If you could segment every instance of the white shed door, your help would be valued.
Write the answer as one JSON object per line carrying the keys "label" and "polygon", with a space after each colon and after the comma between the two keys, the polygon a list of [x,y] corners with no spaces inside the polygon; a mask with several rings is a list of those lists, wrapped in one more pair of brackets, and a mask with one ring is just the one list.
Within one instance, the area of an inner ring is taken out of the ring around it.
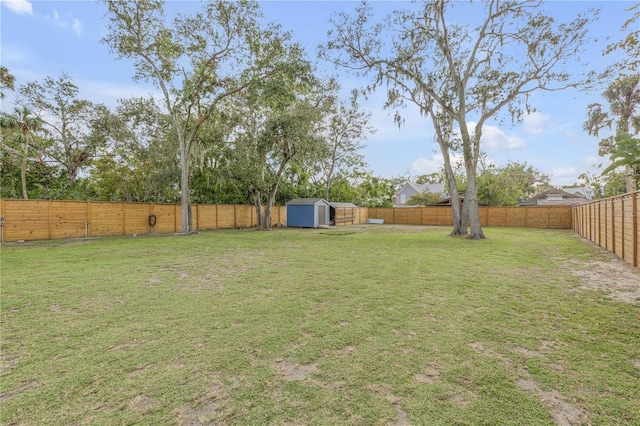
{"label": "white shed door", "polygon": [[326,220],[326,206],[322,205],[318,207],[318,225],[326,225],[327,221]]}

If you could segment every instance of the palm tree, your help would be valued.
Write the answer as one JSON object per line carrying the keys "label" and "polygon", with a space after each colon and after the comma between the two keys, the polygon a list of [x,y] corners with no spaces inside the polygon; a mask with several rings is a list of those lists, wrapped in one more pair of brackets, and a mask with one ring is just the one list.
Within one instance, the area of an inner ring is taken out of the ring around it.
{"label": "palm tree", "polygon": [[606,174],[619,167],[625,167],[625,169],[631,171],[631,177],[634,181],[635,187],[637,188],[640,175],[640,139],[632,137],[629,133],[619,132],[616,138],[616,142],[612,149],[610,157],[612,162],[601,174]]}
{"label": "palm tree", "polygon": [[26,179],[26,174],[28,159],[29,149],[34,143],[34,134],[39,131],[43,130],[44,122],[40,117],[34,116],[32,112],[24,106],[22,109],[16,109],[14,115],[3,114],[0,118],[0,127],[9,129],[13,138],[17,145],[22,146],[22,153],[19,153],[15,150],[9,147],[3,141],[2,145],[21,156],[21,179],[23,196],[24,200],[28,199]]}
{"label": "palm tree", "polygon": [[[597,102],[588,106],[588,118],[584,125],[584,129],[590,135],[598,137],[601,130],[614,129],[617,134],[637,134],[640,130],[640,74],[619,76],[602,95],[608,104],[608,109]],[[600,141],[599,156],[612,155],[617,149],[616,136],[610,135]],[[625,166],[625,173],[627,177],[627,192],[630,192],[636,188],[632,171],[629,166]]]}

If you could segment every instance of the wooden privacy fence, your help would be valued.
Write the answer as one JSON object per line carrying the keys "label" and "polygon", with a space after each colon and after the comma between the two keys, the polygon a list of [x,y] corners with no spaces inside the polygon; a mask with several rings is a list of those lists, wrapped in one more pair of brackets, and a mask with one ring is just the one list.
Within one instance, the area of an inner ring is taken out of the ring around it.
{"label": "wooden privacy fence", "polygon": [[[158,233],[174,233],[180,231],[181,206],[177,204],[118,203],[110,202],[85,202],[34,200],[0,200],[0,214],[2,221],[3,241],[38,240],[78,237],[90,237]],[[257,220],[254,206],[244,205],[193,205],[192,209],[194,230],[202,230],[224,228],[244,228],[256,226]],[[272,212],[272,224],[286,223],[286,209],[282,206],[274,206]],[[155,226],[150,226],[150,215],[155,216]]]}
{"label": "wooden privacy fence", "polygon": [[638,219],[640,208],[640,190],[619,196],[598,200],[577,206],[573,208],[573,229],[579,234],[610,251],[632,265],[637,267],[640,263],[640,230],[638,226]]}
{"label": "wooden privacy fence", "polygon": [[[2,242],[56,239],[63,238],[108,236],[156,233],[175,233],[180,231],[181,207],[177,204],[162,204],[33,200],[12,200],[0,199],[0,228]],[[194,230],[202,230],[232,228],[249,228],[257,225],[255,206],[249,205],[193,205],[192,210]],[[342,224],[367,223],[366,208],[339,212],[338,215],[350,216]],[[272,225],[281,224],[286,225],[286,206],[274,206],[272,210]],[[154,215],[155,225],[151,226],[150,215]]]}
{"label": "wooden privacy fence", "polygon": [[[570,206],[548,206],[542,207],[533,206],[529,207],[479,207],[481,226],[542,228],[549,229],[572,229],[572,214]],[[384,219],[384,223],[395,224],[427,225],[438,226],[452,226],[451,207],[421,207],[417,208],[368,208],[368,218]]]}

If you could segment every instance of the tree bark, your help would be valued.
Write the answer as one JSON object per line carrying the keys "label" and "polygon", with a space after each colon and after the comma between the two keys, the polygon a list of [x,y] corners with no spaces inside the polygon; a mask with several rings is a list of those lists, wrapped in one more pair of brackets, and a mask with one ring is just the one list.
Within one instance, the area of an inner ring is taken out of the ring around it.
{"label": "tree bark", "polygon": [[26,173],[28,154],[29,141],[27,137],[25,137],[22,160],[21,163],[21,180],[23,196],[24,200],[28,200],[27,188],[26,179]]}
{"label": "tree bark", "polygon": [[480,221],[479,206],[477,196],[477,180],[475,164],[467,164],[466,168],[467,180],[467,187],[465,195],[465,209],[468,214],[470,227],[469,239],[482,239],[486,238],[483,233]]}
{"label": "tree bark", "polygon": [[259,190],[255,190],[254,193],[254,206],[256,210],[256,214],[257,222],[256,220],[257,227],[259,230],[263,230],[264,217],[262,209],[262,206],[261,193]]}
{"label": "tree bark", "polygon": [[635,172],[634,168],[627,165],[624,170],[625,178],[625,185],[626,191],[627,193],[632,192],[637,190],[637,188],[635,178]]}
{"label": "tree bark", "polygon": [[189,180],[190,171],[189,168],[189,155],[182,146],[181,149],[181,180],[180,184],[181,192],[181,233],[186,234],[191,233],[193,229],[191,203],[190,199]]}

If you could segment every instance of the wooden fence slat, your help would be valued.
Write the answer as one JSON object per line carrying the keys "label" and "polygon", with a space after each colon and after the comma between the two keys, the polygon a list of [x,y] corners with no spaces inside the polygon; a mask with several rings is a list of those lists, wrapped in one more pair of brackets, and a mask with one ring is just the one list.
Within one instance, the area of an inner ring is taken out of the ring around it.
{"label": "wooden fence slat", "polygon": [[640,264],[639,253],[640,236],[638,226],[638,212],[639,208],[638,197],[640,190],[631,193],[592,202],[574,207],[573,212],[573,219],[583,223],[574,223],[573,229],[581,235],[616,255],[633,266]]}

